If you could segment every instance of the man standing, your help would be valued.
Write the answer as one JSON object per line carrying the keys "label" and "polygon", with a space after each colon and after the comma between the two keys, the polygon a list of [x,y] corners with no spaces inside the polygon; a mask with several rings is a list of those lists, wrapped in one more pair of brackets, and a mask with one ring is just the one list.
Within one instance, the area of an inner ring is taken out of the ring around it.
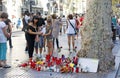
{"label": "man standing", "polygon": [[22,18],[23,26],[22,31],[26,32],[25,33],[26,45],[25,51],[28,51],[27,38],[27,31],[28,21],[30,18],[30,13],[27,11],[25,11],[23,19]]}
{"label": "man standing", "polygon": [[8,24],[7,32],[10,33],[10,37],[8,39],[10,48],[13,48],[11,36],[12,34],[12,24],[10,19],[7,19],[5,22],[7,26]]}
{"label": "man standing", "polygon": [[67,18],[66,20],[65,15],[63,15],[62,20],[62,25],[64,33],[65,34],[67,26]]}

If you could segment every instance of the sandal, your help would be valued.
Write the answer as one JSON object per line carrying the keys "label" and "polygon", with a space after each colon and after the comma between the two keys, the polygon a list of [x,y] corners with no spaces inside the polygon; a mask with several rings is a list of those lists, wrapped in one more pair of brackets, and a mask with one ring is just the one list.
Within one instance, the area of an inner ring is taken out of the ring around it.
{"label": "sandal", "polygon": [[11,68],[11,66],[7,65],[5,65],[1,67],[5,68]]}

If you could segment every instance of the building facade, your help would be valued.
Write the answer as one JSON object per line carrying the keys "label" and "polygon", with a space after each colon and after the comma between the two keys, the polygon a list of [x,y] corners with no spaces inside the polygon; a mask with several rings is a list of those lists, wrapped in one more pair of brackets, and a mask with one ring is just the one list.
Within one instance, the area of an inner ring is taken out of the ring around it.
{"label": "building facade", "polygon": [[29,12],[35,13],[39,11],[40,12],[43,14],[43,7],[41,5],[41,0],[22,0],[22,4],[23,4],[21,8],[23,14],[27,9]]}

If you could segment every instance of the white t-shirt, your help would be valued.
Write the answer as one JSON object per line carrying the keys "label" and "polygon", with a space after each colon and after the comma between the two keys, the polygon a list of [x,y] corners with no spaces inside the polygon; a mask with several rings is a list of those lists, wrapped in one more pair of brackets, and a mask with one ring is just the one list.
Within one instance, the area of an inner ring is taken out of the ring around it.
{"label": "white t-shirt", "polygon": [[[66,33],[69,34],[75,34],[75,30],[73,29],[76,27],[76,22],[73,18],[72,20],[69,20],[68,23],[68,27]],[[74,25],[74,28],[71,26],[72,23],[73,27]],[[71,21],[71,23],[70,25],[70,23]],[[70,22],[69,22],[69,21],[70,21]]]}
{"label": "white t-shirt", "polygon": [[29,16],[25,15],[25,17],[24,17],[27,24],[28,24],[28,20],[31,18]]}
{"label": "white t-shirt", "polygon": [[[0,21],[0,43],[4,43],[7,42],[7,39],[4,34],[2,30],[3,28],[7,26],[3,21]],[[6,31],[7,31],[7,30],[6,29]]]}
{"label": "white t-shirt", "polygon": [[67,19],[65,17],[61,19],[63,27],[64,26],[68,25],[67,24],[67,21],[66,23]]}

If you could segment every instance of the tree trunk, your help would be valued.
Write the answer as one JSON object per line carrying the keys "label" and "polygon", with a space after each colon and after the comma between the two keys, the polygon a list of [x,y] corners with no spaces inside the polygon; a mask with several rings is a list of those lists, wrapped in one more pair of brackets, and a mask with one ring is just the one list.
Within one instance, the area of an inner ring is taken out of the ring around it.
{"label": "tree trunk", "polygon": [[83,26],[81,30],[82,41],[81,43],[82,47],[81,45],[81,49],[78,53],[78,56],[81,57],[91,58],[95,58],[100,60],[99,63],[99,70],[97,71],[102,71],[104,72],[110,70],[112,67],[113,69],[114,63],[114,56],[112,54],[112,50],[113,46],[112,39],[111,22],[111,18],[112,8],[111,10],[112,5],[111,0],[87,0],[87,10],[85,16],[85,18]]}

